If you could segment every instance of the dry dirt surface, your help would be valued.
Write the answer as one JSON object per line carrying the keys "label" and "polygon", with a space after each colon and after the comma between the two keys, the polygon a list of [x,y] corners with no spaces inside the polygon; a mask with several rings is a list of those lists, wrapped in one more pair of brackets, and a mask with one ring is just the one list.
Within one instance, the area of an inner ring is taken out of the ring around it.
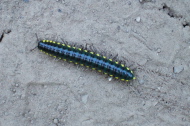
{"label": "dry dirt surface", "polygon": [[[0,0],[0,126],[190,126],[190,0],[82,0]],[[38,42],[35,34],[41,39],[47,39],[54,40],[59,42],[66,41],[80,45],[91,44],[99,51],[104,51],[108,54],[118,55],[119,58],[125,61],[127,66],[133,70],[137,79],[129,82],[124,83],[113,79],[111,80],[106,76],[83,67],[52,58],[40,52],[36,47]]]}

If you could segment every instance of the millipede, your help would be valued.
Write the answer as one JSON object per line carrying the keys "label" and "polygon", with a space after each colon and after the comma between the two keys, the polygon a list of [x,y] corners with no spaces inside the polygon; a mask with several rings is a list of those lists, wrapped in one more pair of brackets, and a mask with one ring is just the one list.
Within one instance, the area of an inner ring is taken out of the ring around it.
{"label": "millipede", "polygon": [[40,40],[42,41],[38,41],[38,49],[46,54],[65,61],[72,62],[72,63],[87,67],[87,68],[91,68],[92,70],[96,70],[99,72],[101,72],[111,77],[116,79],[120,79],[122,81],[127,81],[131,80],[136,79],[134,76],[133,71],[132,71],[127,67],[125,65],[111,59],[107,58],[107,57],[86,49],[80,48],[66,44],[53,41],[49,40]]}

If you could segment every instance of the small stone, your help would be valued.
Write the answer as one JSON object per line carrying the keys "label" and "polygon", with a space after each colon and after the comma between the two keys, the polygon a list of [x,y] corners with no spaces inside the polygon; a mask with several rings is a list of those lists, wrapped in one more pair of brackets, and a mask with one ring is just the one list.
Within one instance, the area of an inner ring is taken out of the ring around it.
{"label": "small stone", "polygon": [[109,76],[108,81],[112,81],[112,77],[110,77]]}
{"label": "small stone", "polygon": [[140,79],[142,80],[139,80],[139,84],[144,84],[144,80]]}
{"label": "small stone", "polygon": [[135,33],[137,33],[137,30],[135,29],[132,31]]}
{"label": "small stone", "polygon": [[35,122],[32,120],[29,122],[32,124]]}
{"label": "small stone", "polygon": [[14,89],[11,89],[13,93],[16,93],[16,89],[12,88]]}
{"label": "small stone", "polygon": [[161,51],[161,49],[159,47],[157,50],[157,53],[160,53]]}
{"label": "small stone", "polygon": [[16,87],[20,86],[18,85],[20,84],[15,84]]}
{"label": "small stone", "polygon": [[136,20],[136,22],[140,22],[142,20],[140,19],[142,18],[138,17],[134,20]]}
{"label": "small stone", "polygon": [[157,101],[153,101],[152,104],[154,106],[155,106],[159,103]]}
{"label": "small stone", "polygon": [[185,68],[181,65],[177,66],[173,68],[173,72],[178,74],[179,73],[183,71],[184,69]]}
{"label": "small stone", "polygon": [[121,29],[120,26],[117,26],[117,30],[119,31]]}
{"label": "small stone", "polygon": [[54,120],[53,118],[53,123],[56,124],[60,121],[56,118]]}
{"label": "small stone", "polygon": [[58,9],[58,12],[62,12],[62,10],[60,9]]}
{"label": "small stone", "polygon": [[25,95],[21,94],[23,95],[20,95],[20,99],[24,100],[25,99]]}
{"label": "small stone", "polygon": [[139,0],[140,3],[144,2],[142,1],[144,0]]}
{"label": "small stone", "polygon": [[86,94],[87,95],[83,95],[82,97],[82,101],[85,105],[86,104],[88,99],[88,95]]}
{"label": "small stone", "polygon": [[184,117],[183,116],[182,121],[186,121],[186,118]]}
{"label": "small stone", "polygon": [[7,116],[9,114],[6,112],[4,112],[4,115]]}
{"label": "small stone", "polygon": [[138,62],[139,65],[142,66],[146,64],[148,60],[144,58],[145,59],[140,59]]}

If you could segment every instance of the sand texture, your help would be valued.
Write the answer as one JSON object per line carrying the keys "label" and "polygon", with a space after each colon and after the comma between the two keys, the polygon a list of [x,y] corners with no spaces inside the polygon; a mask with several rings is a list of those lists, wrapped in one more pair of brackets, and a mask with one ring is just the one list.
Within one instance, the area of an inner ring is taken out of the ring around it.
{"label": "sand texture", "polygon": [[[190,0],[100,0],[0,0],[0,126],[190,126]],[[37,38],[36,33],[39,39],[48,39],[62,42],[62,39],[71,43],[77,43],[78,45],[93,44],[93,48],[103,53],[117,55],[121,60],[125,61],[127,66],[133,70],[137,79],[129,82],[123,83],[114,79],[110,80],[107,76],[80,66],[65,62],[46,55],[37,49]]]}

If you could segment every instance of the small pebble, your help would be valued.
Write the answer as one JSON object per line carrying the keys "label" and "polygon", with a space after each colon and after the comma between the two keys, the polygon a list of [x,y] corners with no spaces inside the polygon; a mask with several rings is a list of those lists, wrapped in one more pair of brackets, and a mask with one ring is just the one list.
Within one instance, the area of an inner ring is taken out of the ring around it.
{"label": "small pebble", "polygon": [[53,123],[56,124],[60,121],[56,118],[54,120],[53,118]]}
{"label": "small pebble", "polygon": [[129,33],[129,30],[127,29],[123,32]]}
{"label": "small pebble", "polygon": [[142,20],[140,19],[142,18],[138,17],[134,20],[136,20],[136,22],[140,22]]}
{"label": "small pebble", "polygon": [[185,68],[181,65],[177,66],[173,68],[173,72],[178,74],[179,73],[183,71],[184,69]]}
{"label": "small pebble", "polygon": [[29,122],[32,124],[35,122],[32,120]]}
{"label": "small pebble", "polygon": [[132,30],[134,31],[132,32],[137,33],[137,30],[135,29]]}
{"label": "small pebble", "polygon": [[157,50],[157,53],[160,53],[161,51],[161,49],[159,47]]}
{"label": "small pebble", "polygon": [[16,87],[20,86],[18,85],[20,84],[15,84]]}
{"label": "small pebble", "polygon": [[22,99],[22,101],[25,97],[25,95],[20,95],[20,99]]}
{"label": "small pebble", "polygon": [[11,89],[13,93],[16,93],[16,89],[12,88],[14,89]]}
{"label": "small pebble", "polygon": [[144,0],[139,0],[140,3],[144,2],[142,1]]}
{"label": "small pebble", "polygon": [[186,121],[186,118],[184,117],[183,116],[182,121]]}
{"label": "small pebble", "polygon": [[58,12],[62,12],[62,10],[60,9],[58,9]]}
{"label": "small pebble", "polygon": [[86,104],[88,99],[88,95],[83,95],[82,97],[82,101],[85,105]]}
{"label": "small pebble", "polygon": [[6,112],[4,112],[4,115],[7,116],[9,114]]}
{"label": "small pebble", "polygon": [[142,66],[146,64],[148,60],[144,58],[144,59],[139,60],[138,64],[141,66]]}
{"label": "small pebble", "polygon": [[108,81],[112,81],[112,77],[110,77],[109,76]]}
{"label": "small pebble", "polygon": [[144,84],[144,80],[140,79],[142,80],[139,80],[139,84]]}
{"label": "small pebble", "polygon": [[45,88],[47,88],[47,85],[42,86]]}
{"label": "small pebble", "polygon": [[117,26],[117,30],[119,31],[121,29],[120,26]]}

